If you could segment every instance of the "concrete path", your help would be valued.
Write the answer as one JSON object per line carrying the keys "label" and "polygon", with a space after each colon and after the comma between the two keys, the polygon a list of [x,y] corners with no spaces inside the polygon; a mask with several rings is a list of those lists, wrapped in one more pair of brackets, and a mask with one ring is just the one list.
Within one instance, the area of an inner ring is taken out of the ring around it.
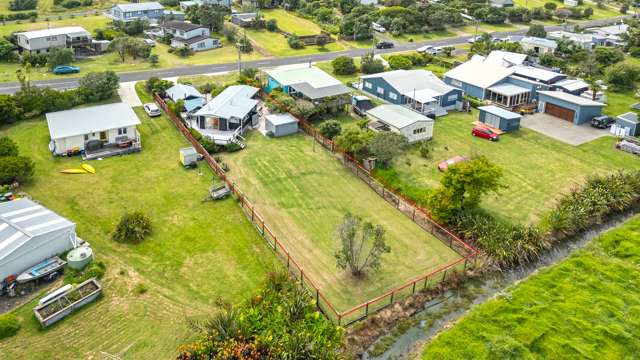
{"label": "concrete path", "polygon": [[130,105],[132,107],[137,107],[143,105],[137,94],[135,90],[135,86],[136,82],[128,82],[124,83],[120,83],[120,86],[118,90],[118,94],[123,102]]}
{"label": "concrete path", "polygon": [[601,137],[609,135],[609,131],[602,129],[597,129],[592,127],[587,123],[579,125],[575,125],[571,122],[542,113],[524,116],[521,121],[521,126],[535,131],[552,138],[571,145],[576,146],[589,142]]}

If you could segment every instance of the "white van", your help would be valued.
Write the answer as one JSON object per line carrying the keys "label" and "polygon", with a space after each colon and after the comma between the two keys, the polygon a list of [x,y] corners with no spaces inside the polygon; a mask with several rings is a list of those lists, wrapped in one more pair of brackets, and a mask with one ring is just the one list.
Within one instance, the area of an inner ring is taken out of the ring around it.
{"label": "white van", "polygon": [[373,30],[381,33],[385,33],[386,31],[386,29],[382,26],[381,25],[374,22],[372,22],[372,26]]}

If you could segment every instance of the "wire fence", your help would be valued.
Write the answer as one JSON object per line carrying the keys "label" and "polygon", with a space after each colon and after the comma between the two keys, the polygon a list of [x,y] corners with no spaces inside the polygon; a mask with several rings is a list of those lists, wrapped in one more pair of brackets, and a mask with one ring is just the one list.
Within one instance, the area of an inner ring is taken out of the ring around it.
{"label": "wire fence", "polygon": [[283,262],[292,276],[308,289],[315,299],[319,310],[338,325],[348,325],[358,321],[394,303],[421,290],[435,287],[450,277],[456,276],[455,273],[464,274],[470,262],[475,262],[480,252],[460,239],[443,226],[431,218],[426,210],[373,178],[370,171],[364,168],[358,161],[335,145],[332,141],[321,135],[315,128],[299,115],[292,113],[300,122],[300,128],[328,150],[335,154],[336,158],[379,195],[426,231],[433,235],[461,256],[461,258],[429,273],[410,280],[398,287],[345,311],[339,311],[325,296],[315,282],[281,242],[249,199],[227,175],[222,167],[192,135],[180,118],[170,109],[162,98],[155,93],[155,100],[183,135],[201,155],[213,172],[226,184],[237,199],[246,216],[269,246]]}

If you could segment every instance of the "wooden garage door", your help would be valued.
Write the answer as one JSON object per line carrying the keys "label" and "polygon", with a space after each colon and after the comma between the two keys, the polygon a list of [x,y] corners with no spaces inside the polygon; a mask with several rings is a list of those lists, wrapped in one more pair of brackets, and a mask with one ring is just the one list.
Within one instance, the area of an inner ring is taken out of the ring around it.
{"label": "wooden garage door", "polygon": [[567,121],[573,122],[574,116],[574,110],[569,109],[553,104],[549,103],[545,103],[545,113],[563,119]]}

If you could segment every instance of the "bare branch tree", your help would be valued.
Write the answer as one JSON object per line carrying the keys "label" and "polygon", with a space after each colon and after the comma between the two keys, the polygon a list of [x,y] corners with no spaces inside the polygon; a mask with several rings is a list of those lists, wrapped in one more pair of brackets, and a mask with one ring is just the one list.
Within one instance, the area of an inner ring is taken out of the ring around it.
{"label": "bare branch tree", "polygon": [[344,216],[342,223],[337,228],[337,235],[341,242],[341,249],[335,253],[338,268],[343,269],[349,269],[352,275],[356,277],[363,276],[368,269],[375,270],[380,268],[382,254],[391,252],[385,241],[385,231],[382,226],[373,224],[349,213]]}

